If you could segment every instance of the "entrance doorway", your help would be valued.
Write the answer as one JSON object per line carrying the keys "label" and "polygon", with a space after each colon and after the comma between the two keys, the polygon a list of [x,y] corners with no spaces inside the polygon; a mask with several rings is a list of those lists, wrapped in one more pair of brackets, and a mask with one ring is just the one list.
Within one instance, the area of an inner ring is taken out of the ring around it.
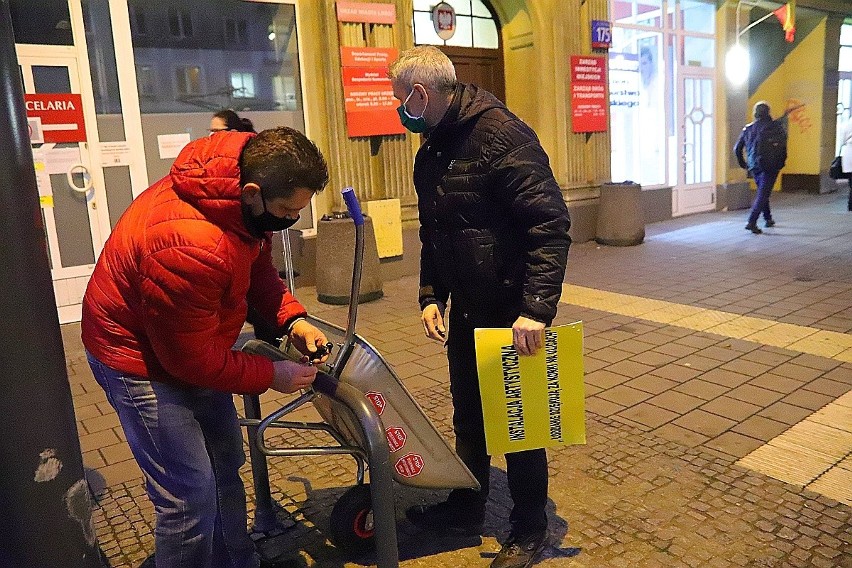
{"label": "entrance doorway", "polygon": [[444,45],[439,47],[453,62],[458,80],[465,83],[472,83],[492,93],[501,101],[505,102],[505,82],[502,49],[492,49],[452,46]]}
{"label": "entrance doorway", "polygon": [[677,181],[672,191],[672,215],[676,216],[715,209],[714,156],[715,126],[714,103],[714,81],[711,71],[683,68],[680,77],[680,88],[682,95],[678,97],[677,123],[680,137],[678,146],[681,150],[678,159]]}
{"label": "entrance doorway", "polygon": [[[99,172],[93,171],[93,162],[88,142],[40,142],[38,137],[32,147],[43,221],[45,229],[51,271],[60,324],[80,320],[82,297],[105,237],[109,231],[109,220],[103,188],[97,188],[94,179],[103,179]],[[17,49],[21,75],[26,94],[81,94],[81,83],[76,58],[63,47],[18,45]],[[72,125],[43,123],[42,130],[44,140],[50,140],[49,132],[69,129]]]}

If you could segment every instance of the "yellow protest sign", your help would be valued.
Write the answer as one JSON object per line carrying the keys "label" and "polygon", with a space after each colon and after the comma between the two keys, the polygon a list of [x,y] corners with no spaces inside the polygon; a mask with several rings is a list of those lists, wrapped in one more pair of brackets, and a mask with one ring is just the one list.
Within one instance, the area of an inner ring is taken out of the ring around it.
{"label": "yellow protest sign", "polygon": [[475,330],[476,354],[480,391],[482,400],[487,450],[490,455],[495,455],[560,445],[585,443],[583,368],[582,352],[583,346],[582,322],[545,329],[544,347],[535,356],[519,356],[512,343],[512,329],[479,328]]}

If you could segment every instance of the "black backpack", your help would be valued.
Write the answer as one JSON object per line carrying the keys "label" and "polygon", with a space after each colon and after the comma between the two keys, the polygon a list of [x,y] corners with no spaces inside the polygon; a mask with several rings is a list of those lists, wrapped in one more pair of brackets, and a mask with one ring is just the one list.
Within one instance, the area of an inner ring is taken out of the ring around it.
{"label": "black backpack", "polygon": [[787,156],[787,134],[785,129],[781,123],[777,121],[773,121],[758,134],[756,149],[756,169],[763,172],[772,171],[779,171],[784,167]]}

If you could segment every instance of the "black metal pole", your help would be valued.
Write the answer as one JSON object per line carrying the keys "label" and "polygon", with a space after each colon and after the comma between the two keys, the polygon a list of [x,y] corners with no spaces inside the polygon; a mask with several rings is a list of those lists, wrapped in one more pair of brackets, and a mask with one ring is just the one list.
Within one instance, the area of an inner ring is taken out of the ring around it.
{"label": "black metal pole", "polygon": [[0,568],[92,568],[102,566],[92,520],[92,503],[85,478],[54,295],[25,112],[21,75],[16,56],[9,0],[0,0],[0,401]]}

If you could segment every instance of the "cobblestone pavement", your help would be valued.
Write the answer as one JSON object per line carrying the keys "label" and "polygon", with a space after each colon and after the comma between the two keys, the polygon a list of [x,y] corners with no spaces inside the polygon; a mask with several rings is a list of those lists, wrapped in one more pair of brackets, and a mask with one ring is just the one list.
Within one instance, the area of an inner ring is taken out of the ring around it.
{"label": "cobblestone pavement", "polygon": [[[772,201],[778,225],[758,237],[742,229],[742,212],[705,214],[649,225],[645,245],[613,249],[586,243],[572,247],[568,283],[590,289],[664,303],[655,316],[630,316],[621,308],[588,307],[583,298],[564,297],[556,323],[584,320],[588,444],[550,450],[550,514],[552,542],[539,565],[575,567],[852,567],[852,510],[847,499],[852,481],[852,409],[842,406],[831,429],[845,454],[831,458],[839,484],[833,493],[818,483],[826,472],[816,473],[813,482],[786,483],[737,463],[852,390],[852,366],[843,356],[852,325],[852,214],[845,214],[845,193],[825,196],[780,195]],[[87,476],[98,498],[96,522],[100,544],[114,567],[137,567],[153,552],[153,511],[114,415],[88,372],[78,339],[79,325],[62,327]],[[354,461],[346,457],[270,458],[273,496],[296,522],[276,543],[300,566],[340,567],[372,565],[371,556],[348,558],[327,540],[330,509],[355,479]],[[441,348],[423,338],[415,303],[416,277],[384,283],[385,298],[359,307],[358,332],[377,347],[445,437],[452,439],[445,358]],[[502,458],[492,468],[493,487],[483,538],[449,538],[418,531],[403,518],[407,505],[438,500],[444,493],[395,486],[402,567],[486,567],[499,548],[510,506]],[[756,335],[703,331],[675,324],[683,305],[788,324]],[[830,356],[778,346],[773,333],[810,333],[832,331]],[[313,288],[297,290],[311,313],[338,324],[345,320],[345,308],[317,304]],[[329,442],[316,432],[288,432],[274,441],[302,446]],[[286,397],[263,396],[265,413],[278,407]],[[828,453],[814,439],[811,458]],[[293,419],[310,419],[314,411],[306,409]],[[247,465],[243,475],[251,492],[251,474]]]}

